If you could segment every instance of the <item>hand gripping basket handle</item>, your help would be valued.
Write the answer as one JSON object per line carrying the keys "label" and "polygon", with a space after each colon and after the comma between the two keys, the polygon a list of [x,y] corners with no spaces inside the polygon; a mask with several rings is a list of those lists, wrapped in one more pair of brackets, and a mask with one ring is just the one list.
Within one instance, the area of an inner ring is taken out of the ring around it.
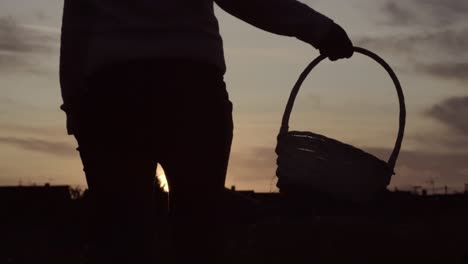
{"label": "hand gripping basket handle", "polygon": [[[384,60],[374,53],[363,48],[358,47],[354,47],[354,51],[367,56],[371,58],[381,65],[389,74],[395,86],[398,96],[400,106],[399,121],[399,127],[398,134],[394,148],[394,149],[388,161],[389,166],[394,169],[401,147],[403,139],[406,120],[406,110],[404,96],[400,83],[396,75],[392,69]],[[294,103],[296,97],[302,84],[310,72],[322,61],[327,57],[323,55],[320,55],[309,64],[300,76],[291,93],[283,116],[282,123],[279,136],[286,134],[289,130],[288,124]]]}

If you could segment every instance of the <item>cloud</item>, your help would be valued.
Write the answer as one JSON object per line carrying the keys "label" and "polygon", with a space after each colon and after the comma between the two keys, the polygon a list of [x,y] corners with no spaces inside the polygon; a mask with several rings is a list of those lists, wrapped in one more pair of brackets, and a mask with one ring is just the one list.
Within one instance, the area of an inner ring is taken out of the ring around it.
{"label": "cloud", "polygon": [[15,103],[16,102],[12,99],[8,97],[0,97],[0,105],[10,105]]}
{"label": "cloud", "polygon": [[47,55],[52,53],[57,50],[59,41],[59,33],[51,29],[34,25],[27,25],[19,24],[13,17],[0,17],[0,69],[16,68],[21,67],[31,69],[33,63],[31,58],[36,55]]}
{"label": "cloud", "polygon": [[433,106],[428,110],[426,112],[427,115],[439,121],[444,124],[451,129],[456,133],[460,135],[468,136],[468,96],[463,97],[453,97],[446,100],[438,104]]}
{"label": "cloud", "polygon": [[399,33],[376,36],[365,36],[356,41],[357,45],[388,52],[401,58],[404,63],[404,70],[429,75],[436,78],[456,80],[465,83],[468,79],[467,73],[468,62],[468,22],[466,18],[468,11],[468,0],[428,0],[394,1],[386,0],[381,8],[386,24],[397,28],[391,31]]}
{"label": "cloud", "polygon": [[454,63],[446,62],[441,63],[427,64],[420,64],[418,68],[421,71],[429,74],[433,76],[439,77],[445,79],[449,79],[458,80],[464,82],[468,82],[468,63],[462,63],[452,62]]}
{"label": "cloud", "polygon": [[[414,0],[410,1],[386,1],[383,7],[384,15],[388,20],[388,24],[396,28],[387,32],[399,32],[376,36],[366,36],[357,41],[358,45],[369,47],[373,49],[390,53],[401,60],[400,68],[412,74],[423,74],[438,79],[456,81],[460,83],[459,87],[468,88],[468,20],[465,16],[468,12],[468,1],[450,0],[445,1],[429,0]],[[418,134],[413,134],[413,138],[427,148],[462,153],[466,153],[468,148],[468,136],[466,132],[468,111],[466,97],[454,97],[431,107],[425,112],[426,117],[434,119],[446,126],[447,130],[433,131],[425,131]]]}
{"label": "cloud", "polygon": [[386,21],[388,24],[402,26],[427,25],[438,27],[445,27],[460,23],[461,22],[466,22],[466,15],[468,12],[468,2],[465,0],[422,0],[400,1],[387,0],[383,6],[382,9],[386,15]]}
{"label": "cloud", "polygon": [[435,56],[442,52],[444,55],[457,58],[461,55],[467,55],[468,39],[468,26],[461,29],[449,29],[432,32],[425,32],[415,31],[408,34],[401,34],[389,35],[381,37],[362,37],[357,42],[358,44],[367,46],[370,45],[374,47],[396,52],[404,53],[405,55],[415,53],[425,53],[429,48],[433,51]]}
{"label": "cloud", "polygon": [[[45,137],[56,134],[60,134],[65,135],[65,126],[54,126],[50,125],[50,124],[46,126],[42,125],[34,125],[10,122],[0,122],[0,130],[8,133],[11,135],[31,135],[36,136]],[[0,99],[0,105],[1,103],[1,97]]]}
{"label": "cloud", "polygon": [[[468,153],[441,153],[425,151],[408,151],[402,150],[397,163],[396,174],[392,180],[392,186],[401,186],[416,185],[427,186],[429,185],[428,181],[432,179],[439,186],[447,185],[454,188],[462,189],[465,182],[468,182],[468,179],[464,172],[466,169],[466,162],[468,159]],[[390,151],[388,149],[376,148],[366,149],[371,153],[380,157],[386,157]]]}
{"label": "cloud", "polygon": [[425,147],[425,149],[431,149],[453,153],[468,153],[468,96],[461,96],[457,97],[452,97],[432,106],[422,113],[427,117],[437,121],[443,126],[442,128],[417,132],[410,135],[411,139],[415,142],[417,142]]}
{"label": "cloud", "polygon": [[394,2],[387,2],[382,9],[383,9],[388,16],[390,21],[388,21],[389,23],[401,25],[407,25],[412,21],[414,20],[414,15],[410,11],[398,4]]}
{"label": "cloud", "polygon": [[[391,53],[405,60],[405,67],[414,72],[426,74],[437,78],[448,79],[464,82],[468,81],[468,27],[460,29],[449,29],[432,32],[420,32],[415,30],[410,34],[406,34],[390,35],[378,37],[362,37],[356,42],[358,46],[363,46],[378,50],[383,50]],[[431,57],[426,55],[431,53]]]}
{"label": "cloud", "polygon": [[4,144],[16,147],[21,149],[43,153],[48,154],[59,156],[75,156],[75,148],[71,145],[67,143],[63,142],[56,142],[39,139],[33,138],[27,138],[5,137],[0,137],[0,144]]}
{"label": "cloud", "polygon": [[406,138],[411,138],[411,140],[419,145],[424,147],[424,149],[429,149],[453,153],[468,153],[468,138],[467,136],[447,128],[446,130],[425,130],[416,132]]}
{"label": "cloud", "polygon": [[56,36],[49,34],[51,32],[45,32],[40,30],[36,27],[22,25],[18,23],[12,17],[2,17],[0,20],[0,50],[4,52],[22,53],[39,52],[49,52],[53,51],[51,43],[57,40]]}

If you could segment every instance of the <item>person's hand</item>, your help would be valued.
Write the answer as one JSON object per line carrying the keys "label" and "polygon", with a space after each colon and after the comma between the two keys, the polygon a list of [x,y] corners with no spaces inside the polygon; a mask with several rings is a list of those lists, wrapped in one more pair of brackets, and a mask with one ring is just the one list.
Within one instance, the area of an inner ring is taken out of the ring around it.
{"label": "person's hand", "polygon": [[352,43],[344,29],[336,23],[333,23],[328,33],[320,44],[318,48],[321,54],[327,56],[331,61],[335,61],[339,59],[348,58],[352,56],[354,52]]}

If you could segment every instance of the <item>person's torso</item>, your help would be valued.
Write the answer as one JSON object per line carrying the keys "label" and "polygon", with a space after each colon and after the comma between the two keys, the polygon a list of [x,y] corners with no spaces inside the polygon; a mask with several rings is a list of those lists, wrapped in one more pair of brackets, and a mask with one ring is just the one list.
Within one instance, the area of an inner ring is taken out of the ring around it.
{"label": "person's torso", "polygon": [[83,54],[80,59],[85,60],[86,72],[91,72],[100,67],[118,60],[158,58],[158,57],[171,58],[169,57],[201,60],[216,65],[224,70],[224,59],[220,34],[217,20],[214,14],[213,0],[73,0],[65,0],[64,17],[62,27],[62,54],[66,57],[74,57],[63,52]]}
{"label": "person's torso", "polygon": [[[213,8],[213,0],[134,0],[130,1],[126,0],[93,0],[88,3],[90,10],[93,14],[95,31],[96,30],[130,29],[137,30],[153,29],[162,30],[180,29],[191,30],[197,30],[202,29],[210,31],[218,27],[216,17],[215,19]],[[79,0],[83,2],[88,0]]]}

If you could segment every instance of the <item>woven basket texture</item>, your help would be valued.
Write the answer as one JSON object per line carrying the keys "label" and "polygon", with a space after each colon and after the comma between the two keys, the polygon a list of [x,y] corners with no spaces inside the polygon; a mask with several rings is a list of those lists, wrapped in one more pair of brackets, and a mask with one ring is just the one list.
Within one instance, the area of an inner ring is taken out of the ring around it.
{"label": "woven basket texture", "polygon": [[355,193],[359,193],[359,196],[368,196],[385,189],[390,182],[391,177],[394,173],[392,168],[384,161],[358,148],[321,135],[310,132],[291,131],[279,138],[276,150],[278,156],[277,163],[278,167],[276,173],[278,177],[278,181],[277,185],[280,189],[298,191],[314,191],[324,193],[334,193],[343,196],[356,196]]}

